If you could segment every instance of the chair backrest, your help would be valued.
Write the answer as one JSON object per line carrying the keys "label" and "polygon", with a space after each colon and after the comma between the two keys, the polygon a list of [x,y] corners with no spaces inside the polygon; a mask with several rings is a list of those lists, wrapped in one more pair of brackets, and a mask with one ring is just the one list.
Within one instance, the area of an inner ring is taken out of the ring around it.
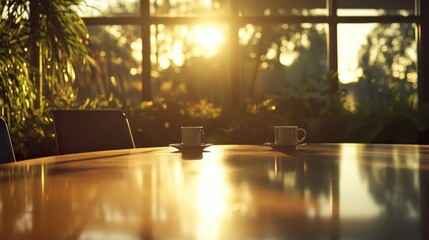
{"label": "chair backrest", "polygon": [[0,117],[0,163],[5,163],[14,162],[16,161],[10,136],[8,128],[6,123],[2,117]]}
{"label": "chair backrest", "polygon": [[120,110],[104,109],[98,109],[96,110],[51,110],[51,115],[53,116],[55,129],[58,154],[64,154],[84,152],[95,151],[120,149],[135,148],[133,137],[130,128],[129,123],[124,113]]}

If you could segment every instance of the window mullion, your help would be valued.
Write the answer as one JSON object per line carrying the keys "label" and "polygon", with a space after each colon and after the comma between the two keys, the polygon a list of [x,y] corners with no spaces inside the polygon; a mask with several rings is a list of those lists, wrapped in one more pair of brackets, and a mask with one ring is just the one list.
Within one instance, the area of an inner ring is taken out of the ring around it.
{"label": "window mullion", "polygon": [[239,38],[238,33],[239,35],[239,0],[231,0],[231,9],[229,26],[230,30],[230,39],[229,43],[230,53],[230,65],[231,87],[231,106],[238,106],[240,99],[240,68],[239,59],[240,53]]}
{"label": "window mullion", "polygon": [[151,47],[150,40],[150,5],[149,0],[141,0],[140,8],[141,16],[140,14],[141,20],[141,25],[140,23],[141,28],[142,46],[142,61],[141,65],[142,69],[142,100],[152,100],[151,74],[151,62],[150,58],[151,52],[150,45]]}
{"label": "window mullion", "polygon": [[[328,33],[327,45],[328,53],[327,51],[328,57],[327,55],[328,63],[328,69],[330,73],[338,73],[338,45],[337,41],[338,37],[337,35],[338,33],[337,28],[338,24],[337,9],[337,0],[327,0],[326,4],[328,9],[328,28],[329,26]],[[331,90],[335,91],[338,90],[338,75],[335,75],[334,79],[332,79]]]}
{"label": "window mullion", "polygon": [[418,22],[416,38],[418,53],[418,60],[417,58],[418,65],[417,69],[418,75],[418,93],[419,105],[421,108],[423,103],[429,103],[429,78],[428,80],[429,74],[427,73],[427,69],[429,58],[429,48],[427,44],[423,44],[429,42],[429,6],[428,1],[422,0],[416,0],[416,14],[421,20]]}

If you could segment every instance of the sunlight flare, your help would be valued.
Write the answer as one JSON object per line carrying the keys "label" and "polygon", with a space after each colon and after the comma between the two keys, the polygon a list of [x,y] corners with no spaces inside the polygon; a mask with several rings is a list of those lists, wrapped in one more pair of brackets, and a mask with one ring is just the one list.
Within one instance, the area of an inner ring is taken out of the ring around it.
{"label": "sunlight flare", "polygon": [[204,57],[209,58],[215,56],[219,51],[220,46],[224,42],[225,38],[223,34],[219,28],[212,26],[196,26],[193,32],[193,39],[195,47],[200,48],[204,54]]}

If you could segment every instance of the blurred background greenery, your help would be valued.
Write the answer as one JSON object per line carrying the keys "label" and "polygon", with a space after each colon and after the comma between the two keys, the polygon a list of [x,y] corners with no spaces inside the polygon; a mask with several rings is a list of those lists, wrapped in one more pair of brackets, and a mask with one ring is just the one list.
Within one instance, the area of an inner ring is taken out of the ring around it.
{"label": "blurred background greenery", "polygon": [[[2,0],[0,7],[2,15],[0,26],[0,97],[1,115],[7,120],[18,160],[56,154],[53,126],[49,110],[57,108],[118,108],[123,110],[129,119],[137,147],[163,146],[180,141],[180,125],[204,125],[206,132],[206,141],[215,144],[245,143],[260,144],[273,140],[273,126],[282,124],[297,125],[306,129],[308,133],[307,142],[420,143],[424,131],[429,126],[429,108],[417,100],[417,49],[414,23],[386,23],[373,25],[356,53],[355,75],[348,79],[345,72],[332,72],[328,70],[327,37],[328,26],[324,23],[248,23],[239,26],[238,39],[239,76],[231,75],[230,25],[224,22],[213,24],[194,24],[175,23],[150,25],[150,56],[142,56],[142,29],[138,25],[85,24],[82,17],[124,17],[138,15],[141,8],[139,1],[110,1],[52,0],[48,1]],[[227,16],[232,12],[228,0],[210,1],[206,4],[184,1],[149,1],[150,17],[213,16]],[[240,13],[245,16],[315,16],[328,14],[322,7],[285,8],[280,0],[266,2],[250,1],[240,5]],[[142,86],[143,71],[142,62],[145,57],[150,59],[150,86]],[[376,9],[376,16],[414,14],[408,9],[384,10]],[[142,96],[143,87],[149,88],[152,96],[149,100]],[[239,96],[239,103],[230,103],[231,93]],[[332,90],[332,83],[339,80],[338,89]],[[234,92],[234,83],[239,83],[239,92]],[[354,28],[349,24],[343,24],[344,29]]]}

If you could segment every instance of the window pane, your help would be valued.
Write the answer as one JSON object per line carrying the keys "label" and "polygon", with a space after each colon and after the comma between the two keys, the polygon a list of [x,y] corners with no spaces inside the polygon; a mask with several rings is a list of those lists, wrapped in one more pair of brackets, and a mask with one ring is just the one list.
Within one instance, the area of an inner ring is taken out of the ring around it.
{"label": "window pane", "polygon": [[297,24],[291,25],[287,24],[275,25],[253,25],[249,24],[240,28],[241,62],[242,70],[241,74],[242,78],[240,84],[242,90],[241,95],[243,99],[282,94],[286,92],[289,94],[300,94],[306,84],[313,84],[315,79],[323,77],[327,72],[326,24]]}
{"label": "window pane", "polygon": [[389,104],[389,98],[393,97],[396,99],[402,97],[411,101],[417,101],[417,48],[415,38],[416,25],[406,23],[402,24],[396,23],[391,24],[338,24],[338,58],[339,79],[344,88],[348,90],[350,103],[363,102],[374,104]]}
{"label": "window pane", "polygon": [[260,15],[269,16],[292,16],[296,15],[300,16],[315,15],[327,15],[326,0],[307,0],[303,1],[289,0],[272,0],[256,1],[252,1],[240,0],[240,14],[244,16],[256,16]]}
{"label": "window pane", "polygon": [[78,94],[81,99],[98,97],[117,101],[120,105],[131,106],[138,106],[140,103],[142,87],[141,74],[142,71],[141,66],[142,56],[141,51],[142,45],[139,26],[129,25],[115,25],[103,26],[89,26],[88,29],[90,35],[89,48],[90,53],[89,64],[92,71],[86,71],[86,74],[80,76],[78,84]]}
{"label": "window pane", "polygon": [[170,17],[185,16],[221,16],[229,14],[229,10],[230,0],[167,0],[150,0],[150,14],[153,16],[166,16]]}
{"label": "window pane", "polygon": [[140,14],[140,0],[128,0],[124,1],[118,0],[87,0],[82,3],[80,7],[75,9],[81,17],[104,17],[125,16],[135,16]]}
{"label": "window pane", "polygon": [[337,14],[340,16],[373,16],[394,15],[398,15],[407,16],[415,14],[414,11],[414,0],[338,0],[338,9]]}
{"label": "window pane", "polygon": [[155,98],[160,97],[174,97],[188,101],[196,101],[204,99],[217,104],[227,104],[230,99],[228,94],[230,93],[229,54],[226,43],[228,29],[226,26],[212,25],[151,25],[151,37],[152,87]]}

